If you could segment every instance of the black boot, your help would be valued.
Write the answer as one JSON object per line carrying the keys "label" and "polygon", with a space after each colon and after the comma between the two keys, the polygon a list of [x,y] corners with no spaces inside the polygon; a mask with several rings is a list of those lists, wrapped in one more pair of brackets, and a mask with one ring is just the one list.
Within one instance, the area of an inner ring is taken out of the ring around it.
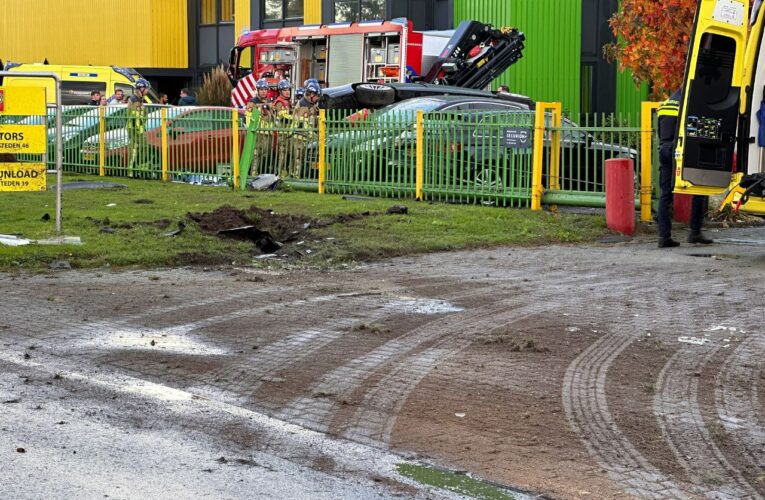
{"label": "black boot", "polygon": [[665,238],[661,237],[660,237],[658,241],[658,247],[661,248],[669,248],[676,247],[680,245],[680,243],[674,240],[670,237]]}
{"label": "black boot", "polygon": [[715,242],[712,239],[705,237],[701,231],[692,231],[688,237],[688,243],[701,244],[707,245]]}

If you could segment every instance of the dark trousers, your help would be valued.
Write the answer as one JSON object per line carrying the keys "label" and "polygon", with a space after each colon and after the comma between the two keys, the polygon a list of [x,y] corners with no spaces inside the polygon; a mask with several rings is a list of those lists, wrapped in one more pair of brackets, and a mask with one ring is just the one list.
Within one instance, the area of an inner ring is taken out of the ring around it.
{"label": "dark trousers", "polygon": [[[675,183],[674,166],[671,149],[662,147],[660,153],[659,183],[661,192],[659,200],[658,213],[657,219],[660,238],[671,238],[671,231],[674,181]],[[704,217],[707,210],[707,203],[708,197],[697,195],[692,198],[690,226],[692,232],[700,232]]]}

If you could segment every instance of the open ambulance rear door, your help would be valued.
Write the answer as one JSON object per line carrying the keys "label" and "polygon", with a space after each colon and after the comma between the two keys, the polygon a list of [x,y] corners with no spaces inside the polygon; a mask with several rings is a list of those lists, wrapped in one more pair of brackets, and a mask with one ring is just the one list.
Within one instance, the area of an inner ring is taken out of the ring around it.
{"label": "open ambulance rear door", "polygon": [[749,0],[700,0],[696,15],[690,49],[687,60],[683,90],[683,100],[680,111],[677,147],[675,154],[676,168],[675,193],[711,195],[722,193],[731,184],[737,139],[737,132],[746,103],[745,50],[747,41]]}

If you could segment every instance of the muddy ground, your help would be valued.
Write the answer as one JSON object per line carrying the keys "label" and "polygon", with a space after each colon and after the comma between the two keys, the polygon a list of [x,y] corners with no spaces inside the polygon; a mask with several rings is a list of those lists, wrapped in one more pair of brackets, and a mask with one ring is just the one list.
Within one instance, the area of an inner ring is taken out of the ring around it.
{"label": "muddy ground", "polygon": [[688,246],[660,251],[651,240],[592,245],[447,253],[392,260],[337,272],[199,268],[145,272],[63,272],[40,276],[2,275],[0,291],[4,299],[0,330],[0,410],[9,409],[0,433],[1,459],[10,471],[12,487],[50,472],[29,462],[60,455],[66,421],[100,433],[78,432],[69,437],[100,457],[111,434],[119,445],[109,449],[108,460],[91,464],[89,480],[63,482],[63,491],[130,497],[136,483],[120,480],[120,467],[131,472],[143,438],[163,437],[157,456],[170,455],[179,442],[196,446],[179,460],[176,480],[158,458],[139,473],[162,491],[220,486],[221,496],[239,497],[238,480],[264,497],[286,497],[278,485],[249,483],[252,476],[232,476],[232,465],[247,466],[249,460],[293,478],[291,497],[441,496],[441,492],[409,483],[389,468],[396,457],[419,460],[554,498],[762,498],[765,494],[765,336],[764,324],[765,228],[720,230],[710,235],[727,241],[710,247]]}

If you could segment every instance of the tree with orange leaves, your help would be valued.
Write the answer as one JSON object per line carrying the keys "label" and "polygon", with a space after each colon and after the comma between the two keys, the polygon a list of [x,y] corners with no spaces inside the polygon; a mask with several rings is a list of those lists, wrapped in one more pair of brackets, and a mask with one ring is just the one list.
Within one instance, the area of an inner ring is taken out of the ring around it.
{"label": "tree with orange leaves", "polygon": [[610,25],[618,41],[604,46],[604,55],[611,61],[618,60],[622,68],[631,70],[636,83],[647,82],[651,85],[652,98],[664,98],[682,85],[685,63],[690,41],[693,22],[698,0],[622,0],[619,11],[610,19]]}

